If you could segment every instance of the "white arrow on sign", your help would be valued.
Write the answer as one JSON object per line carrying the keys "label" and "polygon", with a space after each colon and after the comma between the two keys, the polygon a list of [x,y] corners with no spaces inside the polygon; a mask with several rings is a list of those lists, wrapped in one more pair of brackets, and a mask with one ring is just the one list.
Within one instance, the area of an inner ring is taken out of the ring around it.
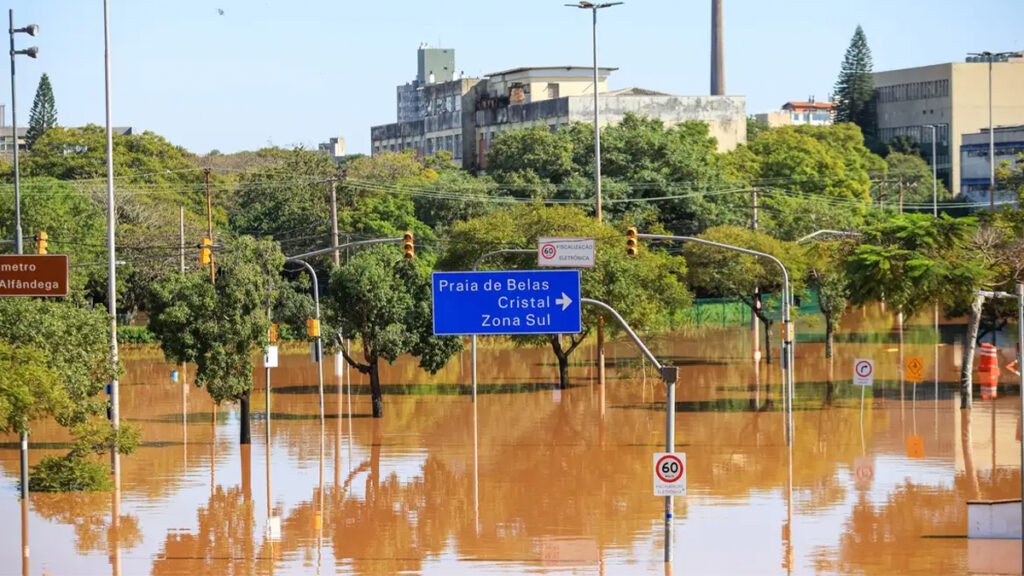
{"label": "white arrow on sign", "polygon": [[562,310],[564,311],[574,302],[571,298],[563,292],[561,298],[555,300],[555,303],[562,305]]}

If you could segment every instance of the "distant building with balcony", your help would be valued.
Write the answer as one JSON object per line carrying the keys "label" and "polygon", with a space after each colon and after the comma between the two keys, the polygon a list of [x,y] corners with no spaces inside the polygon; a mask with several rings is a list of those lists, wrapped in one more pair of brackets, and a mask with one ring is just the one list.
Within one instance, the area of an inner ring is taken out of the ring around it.
{"label": "distant building with balcony", "polygon": [[802,125],[823,126],[833,124],[835,115],[835,102],[817,102],[812,98],[807,101],[794,101],[786,102],[779,110],[755,115],[755,119],[771,128],[794,125]]}
{"label": "distant building with balcony", "polygon": [[[522,67],[488,74],[482,79],[460,77],[439,83],[436,69],[431,83],[427,64],[421,67],[416,81],[398,89],[398,123],[371,127],[372,153],[413,149],[419,154],[432,155],[439,151],[451,151],[454,162],[468,169],[486,170],[486,155],[494,137],[505,131],[541,125],[554,129],[572,122],[593,122],[595,84],[591,66]],[[660,119],[668,125],[694,120],[707,122],[720,150],[729,150],[746,141],[746,104],[743,96],[680,96],[638,88],[608,91],[607,78],[616,68],[604,67],[598,69],[597,90],[602,125],[618,123],[629,112]]]}

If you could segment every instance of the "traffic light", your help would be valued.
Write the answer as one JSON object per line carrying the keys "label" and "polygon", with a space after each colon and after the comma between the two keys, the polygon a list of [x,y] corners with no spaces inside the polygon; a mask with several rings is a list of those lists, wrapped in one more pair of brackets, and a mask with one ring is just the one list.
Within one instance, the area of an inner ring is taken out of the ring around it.
{"label": "traffic light", "polygon": [[272,344],[276,344],[279,338],[278,329],[278,324],[272,324],[269,330],[269,342]]}
{"label": "traffic light", "polygon": [[412,260],[415,256],[414,236],[411,231],[405,231],[403,235],[403,245],[404,259],[408,260]]}
{"label": "traffic light", "polygon": [[638,254],[638,235],[636,227],[628,227],[626,234],[627,239],[626,244],[626,254],[631,257],[636,257]]}
{"label": "traffic light", "polygon": [[210,238],[203,238],[201,242],[200,255],[200,262],[202,265],[211,264],[211,248],[208,246],[212,246],[212,242]]}
{"label": "traffic light", "polygon": [[37,237],[37,254],[43,255],[47,254],[48,234],[44,231],[40,231]]}
{"label": "traffic light", "polygon": [[318,319],[307,319],[307,334],[311,337],[316,338],[320,336],[320,324]]}

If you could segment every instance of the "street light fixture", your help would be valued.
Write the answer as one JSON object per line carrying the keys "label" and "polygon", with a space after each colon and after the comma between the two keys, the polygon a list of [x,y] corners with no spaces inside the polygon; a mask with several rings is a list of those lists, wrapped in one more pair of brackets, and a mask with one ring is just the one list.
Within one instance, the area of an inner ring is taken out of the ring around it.
{"label": "street light fixture", "polygon": [[995,174],[993,110],[993,70],[992,63],[998,61],[1004,61],[1011,57],[1019,57],[1023,54],[1020,52],[1001,52],[995,53],[987,51],[976,53],[969,53],[968,56],[972,56],[988,63],[989,105],[989,152],[990,174],[989,190],[990,202],[990,211],[995,212]]}
{"label": "street light fixture", "polygon": [[[34,46],[24,50],[15,50],[14,35],[18,33],[25,33],[33,37],[38,35],[39,29],[38,25],[33,24],[22,28],[14,28],[13,8],[9,13],[10,59],[11,81],[12,132],[14,175],[15,199],[15,242],[17,255],[23,254],[23,244],[21,222],[20,199],[19,146],[17,131],[16,109],[15,56],[24,55],[34,59],[38,57],[38,47]],[[20,445],[21,485],[21,499],[28,499],[28,438],[27,433],[22,433]]]}
{"label": "street light fixture", "polygon": [[624,4],[624,2],[610,2],[597,4],[582,0],[575,4],[564,4],[568,7],[591,10],[593,15],[593,70],[594,92],[594,136],[595,170],[596,219],[600,222],[602,218],[601,181],[600,138],[598,86],[599,77],[597,50],[597,16],[598,10]]}

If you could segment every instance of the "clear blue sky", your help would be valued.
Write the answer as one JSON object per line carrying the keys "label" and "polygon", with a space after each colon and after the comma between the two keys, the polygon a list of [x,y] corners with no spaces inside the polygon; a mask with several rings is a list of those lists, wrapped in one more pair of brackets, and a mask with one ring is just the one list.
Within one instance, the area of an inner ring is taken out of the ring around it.
{"label": "clear blue sky", "polygon": [[[417,46],[422,42],[456,49],[456,66],[471,76],[522,65],[589,65],[591,60],[590,13],[561,6],[566,0],[448,0],[386,0],[355,2],[344,0],[111,0],[114,123],[152,131],[196,152],[252,150],[269,144],[314,146],[332,136],[345,136],[350,152],[367,152],[370,126],[395,121],[395,86],[415,77]],[[821,0],[817,2],[725,0],[727,93],[748,96],[748,113],[778,108],[785,101],[814,95],[823,100],[831,90],[843,55],[856,24],[864,26],[878,70],[962,60],[967,51],[1024,49],[1024,3],[1020,0]],[[709,82],[710,0],[628,0],[626,5],[601,12],[600,63],[621,68],[610,79],[612,89],[639,86],[680,94],[707,94]],[[40,73],[51,75],[62,126],[104,122],[102,0],[13,0],[17,27],[33,22],[41,25],[41,37],[17,36],[19,49],[36,42],[42,51],[36,62],[19,56],[19,122],[24,124]]]}

